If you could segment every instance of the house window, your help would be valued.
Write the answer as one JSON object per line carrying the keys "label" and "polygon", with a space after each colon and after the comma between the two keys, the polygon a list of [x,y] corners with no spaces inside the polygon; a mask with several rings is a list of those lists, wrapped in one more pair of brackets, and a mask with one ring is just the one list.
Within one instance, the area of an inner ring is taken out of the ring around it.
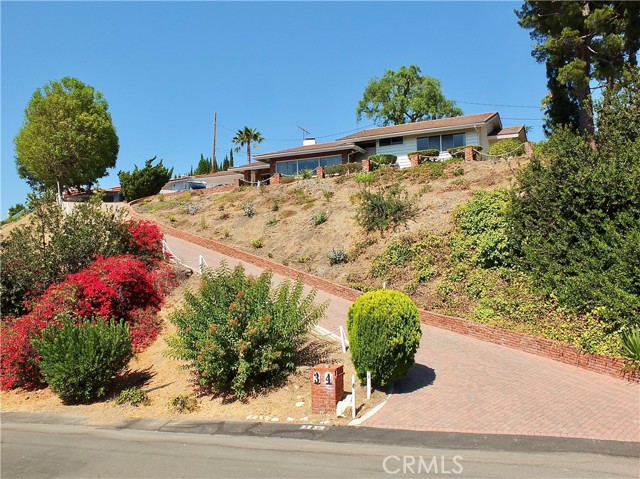
{"label": "house window", "polygon": [[457,134],[441,135],[417,138],[417,150],[434,149],[445,151],[453,147],[466,146],[466,137],[465,133],[461,133]]}
{"label": "house window", "polygon": [[342,156],[331,156],[327,157],[321,157],[287,161],[277,161],[275,167],[276,172],[286,176],[300,175],[303,170],[315,170],[319,166],[325,167],[340,164],[342,163]]}
{"label": "house window", "polygon": [[382,147],[384,146],[399,145],[403,144],[403,137],[401,136],[399,137],[395,137],[379,139],[379,146]]}

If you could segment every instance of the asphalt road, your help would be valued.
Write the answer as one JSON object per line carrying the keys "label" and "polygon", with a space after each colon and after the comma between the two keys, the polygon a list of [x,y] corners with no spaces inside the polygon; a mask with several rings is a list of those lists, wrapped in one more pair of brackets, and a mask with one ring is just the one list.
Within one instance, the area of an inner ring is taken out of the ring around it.
{"label": "asphalt road", "polygon": [[1,477],[5,479],[16,478],[254,478],[333,478],[426,477],[435,476],[473,478],[638,478],[640,460],[636,457],[614,456],[580,452],[535,452],[465,449],[344,443],[272,437],[234,436],[124,429],[104,429],[81,425],[24,423],[3,420]]}

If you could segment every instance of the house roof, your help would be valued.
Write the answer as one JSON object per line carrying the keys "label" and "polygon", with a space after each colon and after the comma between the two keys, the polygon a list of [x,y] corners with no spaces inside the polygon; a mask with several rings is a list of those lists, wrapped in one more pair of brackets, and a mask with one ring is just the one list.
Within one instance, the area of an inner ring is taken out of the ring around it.
{"label": "house roof", "polygon": [[488,137],[497,136],[504,136],[511,135],[516,136],[524,129],[524,125],[520,125],[518,126],[513,126],[495,129],[489,133]]}
{"label": "house roof", "polygon": [[239,171],[254,170],[269,168],[271,164],[258,161],[253,161],[253,162],[233,167],[228,169],[228,171],[233,172]]}
{"label": "house roof", "polygon": [[486,123],[495,117],[500,121],[497,111],[477,114],[469,115],[418,122],[367,129],[341,138],[338,140],[361,140],[388,136],[392,136],[396,134],[412,132],[418,132],[435,129],[439,129],[463,127],[481,123]]}
{"label": "house roof", "polygon": [[340,141],[335,141],[333,142],[321,143],[310,145],[306,145],[298,147],[255,155],[255,159],[268,159],[316,153],[324,153],[351,150],[362,152],[365,152],[363,150],[352,142]]}

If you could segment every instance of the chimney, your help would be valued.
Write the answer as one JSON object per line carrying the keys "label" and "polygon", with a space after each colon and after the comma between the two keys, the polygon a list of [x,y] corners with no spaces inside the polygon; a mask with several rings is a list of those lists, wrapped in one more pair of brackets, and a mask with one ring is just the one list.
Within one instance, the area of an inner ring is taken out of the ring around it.
{"label": "chimney", "polygon": [[303,146],[315,145],[316,143],[316,139],[312,137],[308,137],[310,138],[303,139]]}

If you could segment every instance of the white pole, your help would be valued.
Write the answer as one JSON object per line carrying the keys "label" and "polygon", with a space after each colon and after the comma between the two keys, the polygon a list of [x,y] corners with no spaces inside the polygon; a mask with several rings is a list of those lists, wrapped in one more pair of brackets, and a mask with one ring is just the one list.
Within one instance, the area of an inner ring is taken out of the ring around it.
{"label": "white pole", "polygon": [[344,328],[340,325],[339,328],[341,342],[342,348],[342,352],[345,353],[346,353],[346,344]]}
{"label": "white pole", "polygon": [[386,282],[387,281],[383,282],[383,289],[386,289]]}
{"label": "white pole", "polygon": [[199,275],[202,275],[203,265],[203,256],[201,255],[199,255],[199,268],[198,266]]}
{"label": "white pole", "polygon": [[355,375],[352,375],[352,418],[356,419],[356,382]]}
{"label": "white pole", "polygon": [[165,257],[166,253],[166,243],[164,239],[162,241],[162,250],[163,258]]}
{"label": "white pole", "polygon": [[367,400],[369,400],[371,396],[371,372],[369,371],[367,371]]}

